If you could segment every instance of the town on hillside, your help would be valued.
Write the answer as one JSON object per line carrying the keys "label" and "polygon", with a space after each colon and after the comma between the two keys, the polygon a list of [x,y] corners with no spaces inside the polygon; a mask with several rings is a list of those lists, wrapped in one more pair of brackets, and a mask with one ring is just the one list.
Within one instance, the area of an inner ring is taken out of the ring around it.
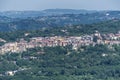
{"label": "town on hillside", "polygon": [[87,35],[77,36],[68,36],[64,37],[60,36],[46,37],[34,37],[30,38],[30,41],[27,41],[22,38],[21,37],[20,41],[12,42],[8,42],[8,44],[5,40],[1,39],[0,40],[1,42],[5,42],[5,44],[1,46],[0,47],[0,54],[11,53],[17,53],[25,51],[27,51],[27,49],[38,47],[48,47],[63,46],[72,45],[73,49],[75,49],[75,50],[79,48],[80,46],[84,46],[93,45],[93,46],[97,44],[101,44],[114,45],[114,44],[119,45],[120,43],[120,31],[117,33],[102,34],[97,31],[96,30],[94,34]]}

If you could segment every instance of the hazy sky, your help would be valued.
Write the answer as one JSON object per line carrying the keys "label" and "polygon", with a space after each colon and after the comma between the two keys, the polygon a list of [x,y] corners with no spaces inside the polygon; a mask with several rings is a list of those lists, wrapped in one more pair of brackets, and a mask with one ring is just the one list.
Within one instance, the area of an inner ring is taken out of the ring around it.
{"label": "hazy sky", "polygon": [[120,0],[0,0],[0,11],[13,10],[19,10],[19,11],[23,10],[21,11],[26,10],[36,10],[51,9],[59,8],[64,9],[80,9],[95,10],[120,10]]}

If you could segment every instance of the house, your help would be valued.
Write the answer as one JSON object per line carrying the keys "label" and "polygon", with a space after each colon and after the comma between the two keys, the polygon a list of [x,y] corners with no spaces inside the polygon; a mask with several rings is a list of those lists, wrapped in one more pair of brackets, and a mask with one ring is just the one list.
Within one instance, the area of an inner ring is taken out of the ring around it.
{"label": "house", "polygon": [[5,74],[8,76],[14,76],[15,72],[13,71],[7,71]]}

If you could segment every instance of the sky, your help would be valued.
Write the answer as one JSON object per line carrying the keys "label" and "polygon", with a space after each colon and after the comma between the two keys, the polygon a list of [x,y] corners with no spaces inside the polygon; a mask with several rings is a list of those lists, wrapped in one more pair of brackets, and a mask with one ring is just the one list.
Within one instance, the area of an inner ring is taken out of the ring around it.
{"label": "sky", "polygon": [[0,0],[0,11],[14,11],[12,10],[19,11],[32,10],[37,11],[47,9],[57,9],[55,8],[62,9],[79,9],[94,10],[120,10],[120,0]]}

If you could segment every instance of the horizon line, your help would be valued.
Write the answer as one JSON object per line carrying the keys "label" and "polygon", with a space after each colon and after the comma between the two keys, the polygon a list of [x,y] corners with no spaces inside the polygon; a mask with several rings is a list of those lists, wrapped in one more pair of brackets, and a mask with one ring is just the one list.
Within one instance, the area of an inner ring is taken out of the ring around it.
{"label": "horizon line", "polygon": [[92,11],[120,11],[120,10],[116,9],[102,9],[98,10],[92,9],[78,9],[66,8],[49,8],[47,9],[35,10],[30,9],[32,10],[29,9],[23,10],[0,10],[0,12],[12,12],[16,11],[18,12],[21,11],[20,12],[24,11],[22,12],[27,11],[39,11],[52,10],[56,10],[54,9],[59,10],[66,10],[64,9],[69,10],[78,10],[79,12],[79,10]]}

